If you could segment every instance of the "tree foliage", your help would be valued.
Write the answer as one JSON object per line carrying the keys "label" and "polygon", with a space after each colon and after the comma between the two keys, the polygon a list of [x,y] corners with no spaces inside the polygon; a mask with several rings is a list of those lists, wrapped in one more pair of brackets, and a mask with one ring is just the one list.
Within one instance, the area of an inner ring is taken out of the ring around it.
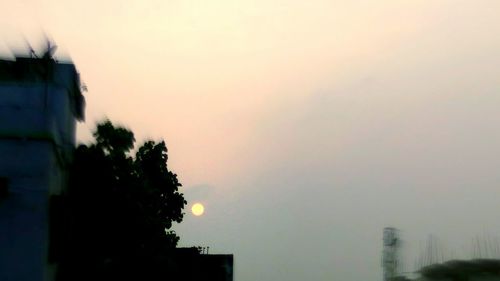
{"label": "tree foliage", "polygon": [[75,153],[74,164],[71,171],[69,197],[70,215],[70,230],[66,271],[70,273],[81,272],[81,266],[85,263],[85,274],[71,277],[72,280],[84,279],[89,276],[103,276],[107,273],[112,275],[111,279],[118,278],[117,272],[128,277],[134,272],[142,271],[155,272],[154,263],[161,263],[167,252],[176,246],[179,238],[171,229],[173,221],[179,223],[183,220],[183,209],[187,202],[179,191],[181,186],[176,175],[167,168],[168,153],[165,142],[146,141],[133,153],[135,141],[134,134],[126,128],[115,126],[108,120],[98,124],[93,135],[95,139],[93,143],[78,146]]}

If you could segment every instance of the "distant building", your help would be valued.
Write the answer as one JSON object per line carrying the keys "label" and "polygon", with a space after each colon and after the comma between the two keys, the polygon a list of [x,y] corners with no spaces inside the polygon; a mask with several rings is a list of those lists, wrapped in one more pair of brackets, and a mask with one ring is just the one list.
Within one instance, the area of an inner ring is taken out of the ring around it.
{"label": "distant building", "polygon": [[492,259],[475,259],[473,260],[453,260],[424,267],[419,272],[421,276],[417,281],[500,281],[500,260]]}
{"label": "distant building", "polygon": [[383,231],[383,243],[382,264],[384,281],[392,281],[397,276],[399,264],[398,259],[398,249],[400,245],[398,234],[398,229],[391,227],[386,227]]}
{"label": "distant building", "polygon": [[389,280],[394,281],[500,281],[500,260],[494,259],[475,259],[471,260],[452,260],[441,263],[438,263],[426,266],[415,272],[413,277],[401,276],[397,276]]}
{"label": "distant building", "polygon": [[0,60],[0,281],[32,281],[53,280],[57,267],[58,249],[57,244],[60,240],[57,225],[62,217],[51,215],[59,207],[57,196],[65,192],[67,180],[67,168],[72,160],[72,155],[75,145],[75,134],[76,122],[84,118],[84,101],[78,74],[73,64],[57,62],[47,56],[43,58],[18,58],[14,61]]}
{"label": "distant building", "polygon": [[205,254],[200,254],[196,248],[178,248],[175,252],[168,264],[170,276],[172,280],[193,281],[233,281],[233,255]]}
{"label": "distant building", "polygon": [[[396,246],[400,243],[395,228],[384,228],[384,248],[382,260],[383,260],[384,278],[385,281],[500,281],[500,259],[494,259],[451,260],[445,262],[443,257],[437,259],[438,254],[435,237],[430,236],[427,247],[428,252],[425,259],[427,265],[417,270],[402,273],[395,270],[398,264],[395,252]],[[493,244],[486,242],[483,248],[478,243],[477,247],[481,248],[483,253],[491,257],[498,253],[499,247]],[[493,248],[488,251],[488,247]]]}

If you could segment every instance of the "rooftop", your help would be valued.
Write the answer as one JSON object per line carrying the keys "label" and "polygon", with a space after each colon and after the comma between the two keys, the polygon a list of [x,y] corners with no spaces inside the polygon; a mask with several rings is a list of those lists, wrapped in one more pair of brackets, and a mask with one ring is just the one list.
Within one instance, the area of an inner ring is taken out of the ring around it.
{"label": "rooftop", "polygon": [[479,275],[500,276],[500,260],[496,259],[475,259],[473,260],[453,260],[446,262],[438,264],[434,264],[429,266],[423,267],[420,271],[420,273],[423,277],[436,279],[443,278],[449,278],[453,280],[460,280],[456,278],[462,278],[466,276],[475,276]]}
{"label": "rooftop", "polygon": [[45,56],[41,58],[33,57],[17,57],[13,60],[0,59],[0,83],[28,85],[35,83],[42,83],[60,86],[66,88],[71,95],[75,114],[78,120],[84,120],[84,111],[85,101],[82,93],[82,87],[79,75],[75,67],[72,63],[61,63],[50,57]]}

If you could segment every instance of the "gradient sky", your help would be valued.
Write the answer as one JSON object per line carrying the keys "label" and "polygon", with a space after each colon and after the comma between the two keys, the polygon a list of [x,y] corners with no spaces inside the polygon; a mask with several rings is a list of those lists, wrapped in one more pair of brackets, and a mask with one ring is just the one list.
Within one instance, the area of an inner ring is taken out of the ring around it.
{"label": "gradient sky", "polygon": [[476,235],[500,235],[500,172],[500,1],[494,0],[308,0],[136,0],[76,0],[14,1],[0,0],[1,53],[7,54],[9,49],[23,47],[23,36],[36,46],[46,31],[60,46],[56,57],[71,57],[87,86],[87,121],[79,127],[78,136],[81,141],[88,140],[95,122],[107,117],[132,129],[139,141],[148,138],[165,139],[169,149],[169,167],[179,175],[187,200],[205,203],[205,216],[195,217],[188,213],[183,224],[175,226],[183,245],[210,246],[211,253],[235,253],[235,281],[316,280],[338,280],[343,281],[382,280],[381,267],[382,228],[386,226],[398,226],[405,242],[406,269],[411,270],[419,250],[429,234],[437,235],[456,257],[470,257],[470,239]]}

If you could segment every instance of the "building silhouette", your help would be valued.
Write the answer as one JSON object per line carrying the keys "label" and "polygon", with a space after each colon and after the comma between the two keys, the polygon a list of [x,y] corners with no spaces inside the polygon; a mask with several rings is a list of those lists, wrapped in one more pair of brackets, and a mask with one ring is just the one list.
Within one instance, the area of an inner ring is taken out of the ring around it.
{"label": "building silhouette", "polygon": [[0,281],[32,281],[53,280],[57,270],[57,265],[61,249],[58,245],[62,240],[64,213],[58,210],[61,206],[60,194],[64,194],[67,187],[68,167],[71,162],[75,143],[76,122],[84,119],[84,104],[79,77],[74,65],[70,63],[58,63],[48,54],[41,58],[31,57],[17,57],[14,61],[0,60]]}
{"label": "building silhouette", "polygon": [[500,260],[496,259],[474,259],[472,260],[453,260],[442,263],[433,264],[422,268],[418,271],[421,277],[417,281],[493,281],[500,281]]}
{"label": "building silhouette", "polygon": [[172,280],[195,281],[233,281],[234,256],[230,254],[211,254],[200,252],[198,248],[176,248],[168,263],[170,273],[168,277]]}
{"label": "building silhouette", "polygon": [[421,257],[416,269],[412,271],[403,272],[397,271],[398,263],[398,259],[397,250],[400,239],[395,228],[384,228],[384,249],[382,258],[383,262],[384,281],[500,281],[500,260],[498,257],[500,246],[486,237],[482,244],[478,239],[473,251],[480,255],[470,260],[462,259],[451,259],[447,260],[439,250],[436,238],[432,235],[429,236],[425,253]]}

